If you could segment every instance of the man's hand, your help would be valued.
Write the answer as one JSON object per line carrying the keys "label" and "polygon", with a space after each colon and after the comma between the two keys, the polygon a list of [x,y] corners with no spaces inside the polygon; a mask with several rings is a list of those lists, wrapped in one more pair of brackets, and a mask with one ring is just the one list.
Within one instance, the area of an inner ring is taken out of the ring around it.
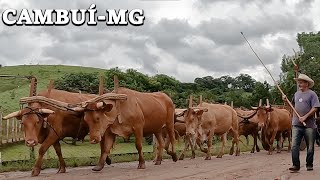
{"label": "man's hand", "polygon": [[309,117],[305,116],[303,116],[299,118],[299,120],[302,124],[305,120],[306,122],[306,119]]}

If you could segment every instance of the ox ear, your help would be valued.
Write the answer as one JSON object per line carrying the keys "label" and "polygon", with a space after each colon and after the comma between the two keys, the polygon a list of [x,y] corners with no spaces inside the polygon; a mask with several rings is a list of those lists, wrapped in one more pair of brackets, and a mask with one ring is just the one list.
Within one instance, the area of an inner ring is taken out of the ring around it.
{"label": "ox ear", "polygon": [[187,111],[187,109],[183,110],[183,111],[179,113],[175,113],[175,114],[177,117],[181,117],[184,116]]}
{"label": "ox ear", "polygon": [[98,102],[96,105],[97,109],[102,109],[106,112],[110,112],[113,108],[114,107],[113,103],[104,101],[102,102]]}
{"label": "ox ear", "polygon": [[269,106],[266,106],[265,109],[267,112],[272,112],[274,110],[272,106],[271,108],[270,104]]}

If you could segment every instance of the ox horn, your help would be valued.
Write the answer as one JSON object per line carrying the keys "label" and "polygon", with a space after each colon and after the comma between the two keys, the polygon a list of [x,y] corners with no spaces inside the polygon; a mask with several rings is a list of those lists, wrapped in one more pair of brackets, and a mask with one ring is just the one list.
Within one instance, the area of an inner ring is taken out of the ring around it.
{"label": "ox horn", "polygon": [[262,98],[261,100],[260,98],[258,107],[261,107],[262,105]]}
{"label": "ox horn", "polygon": [[54,114],[55,112],[49,109],[39,109],[39,112],[42,114]]}
{"label": "ox horn", "polygon": [[192,101],[193,97],[194,96],[190,95],[189,100],[189,106],[187,107],[191,108],[193,103]]}
{"label": "ox horn", "polygon": [[266,99],[268,109],[270,106],[269,99]]}
{"label": "ox horn", "polygon": [[10,118],[16,117],[21,115],[21,111],[18,111],[11,113],[4,117],[3,116],[3,120],[12,119]]}

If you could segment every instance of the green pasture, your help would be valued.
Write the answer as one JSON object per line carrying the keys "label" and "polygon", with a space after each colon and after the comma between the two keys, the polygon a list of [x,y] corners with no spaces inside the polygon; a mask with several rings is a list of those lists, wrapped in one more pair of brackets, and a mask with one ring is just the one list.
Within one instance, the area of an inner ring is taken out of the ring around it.
{"label": "green pasture", "polygon": [[[86,73],[97,73],[104,72],[104,70],[95,68],[75,66],[51,65],[19,65],[21,66],[16,66],[0,67],[0,75],[28,76],[33,75],[37,77],[38,81],[38,91],[46,88],[50,80],[56,80],[66,74],[71,73],[77,73],[81,72]],[[15,78],[0,78],[0,111],[5,114],[17,110],[19,107],[19,98],[29,95],[29,87],[30,83],[27,79]]]}

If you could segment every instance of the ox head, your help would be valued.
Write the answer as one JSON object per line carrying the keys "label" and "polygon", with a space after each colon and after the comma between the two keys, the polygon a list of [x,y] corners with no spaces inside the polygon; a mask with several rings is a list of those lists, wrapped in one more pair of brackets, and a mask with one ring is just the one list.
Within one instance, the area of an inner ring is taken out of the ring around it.
{"label": "ox head", "polygon": [[201,127],[201,121],[203,113],[208,111],[208,109],[204,107],[192,107],[192,96],[190,96],[189,103],[189,107],[177,115],[178,117],[183,115],[186,126],[186,136],[190,137],[191,138],[192,146],[195,146],[196,138],[197,140],[200,136],[201,138],[202,131],[200,125]]}
{"label": "ox head", "polygon": [[31,147],[33,147],[37,145],[39,141],[38,136],[42,128],[46,128],[46,120],[50,114],[54,114],[54,111],[50,110],[51,109],[46,109],[34,107],[30,107],[24,108],[19,111],[14,112],[2,118],[5,119],[16,118],[21,121],[21,125],[22,123],[24,127],[24,137],[26,146]]}
{"label": "ox head", "polygon": [[[126,95],[123,95],[111,93],[108,93],[103,95],[83,103],[72,110],[74,110],[80,112],[84,112],[84,119],[86,123],[87,123],[89,127],[90,137],[90,142],[93,144],[98,143],[101,141],[102,137],[107,129],[118,120],[119,123],[122,123],[120,117],[120,104],[118,104],[120,100],[124,100],[126,99]],[[122,99],[120,98],[121,99],[114,98],[114,96],[118,96],[118,97],[122,96]]]}
{"label": "ox head", "polygon": [[267,101],[267,105],[265,106],[262,105],[262,99],[260,99],[259,104],[259,106],[257,107],[252,107],[252,109],[257,111],[257,114],[256,115],[259,127],[264,127],[268,124],[270,116],[270,114],[273,110],[273,109],[270,104],[268,99],[265,101]]}

